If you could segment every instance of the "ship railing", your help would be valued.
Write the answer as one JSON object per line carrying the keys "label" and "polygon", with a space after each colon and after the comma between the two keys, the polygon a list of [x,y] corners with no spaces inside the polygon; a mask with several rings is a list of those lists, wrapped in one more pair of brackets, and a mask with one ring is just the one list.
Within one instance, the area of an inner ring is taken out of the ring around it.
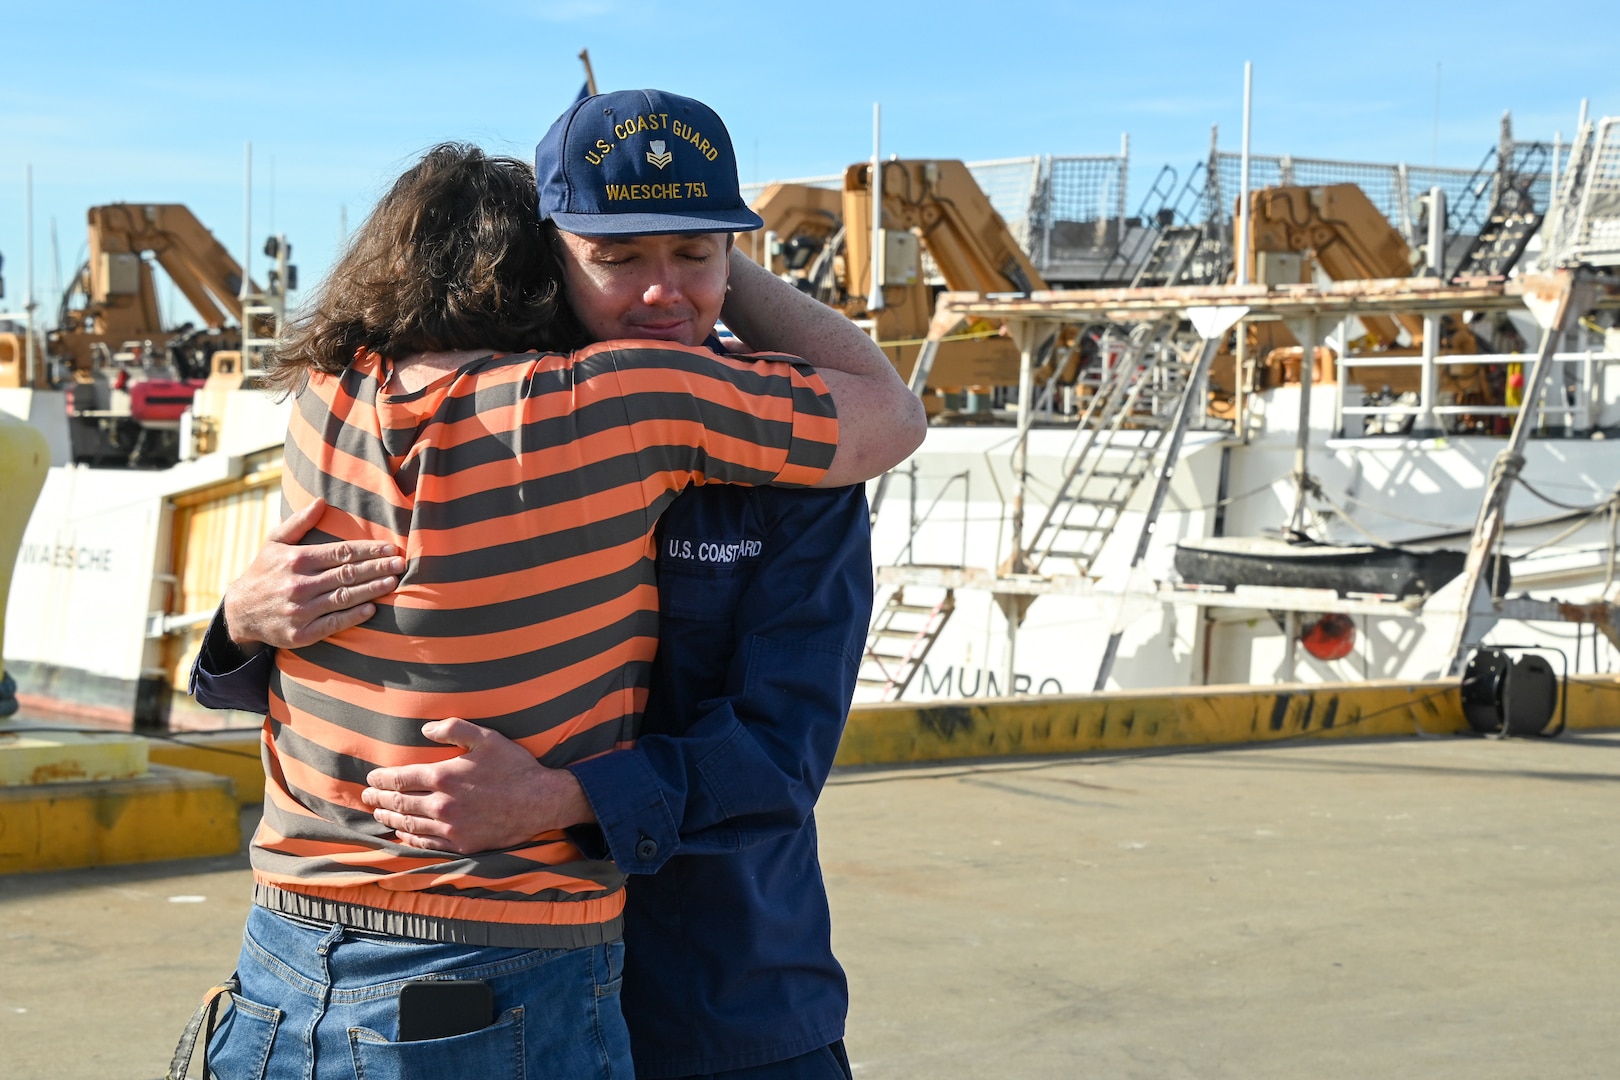
{"label": "ship railing", "polygon": [[1063,279],[1100,280],[1107,266],[1114,260],[1121,246],[1141,233],[1141,223],[1127,217],[1126,201],[1129,172],[1128,142],[1123,142],[1120,155],[1050,156],[1043,159],[1041,178],[1025,215],[1027,226],[1007,218],[1012,232],[1025,238],[1025,247],[1034,265],[1048,280]]}
{"label": "ship railing", "polygon": [[[1438,186],[1446,190],[1448,205],[1463,205],[1471,198],[1480,178],[1479,170],[1390,163],[1357,162],[1278,155],[1250,155],[1250,190],[1282,185],[1315,187],[1354,182],[1395,227],[1415,243],[1419,238],[1417,201],[1433,187]],[[1223,150],[1215,152],[1210,193],[1235,194],[1239,189],[1241,154]],[[1550,197],[1552,173],[1537,168],[1524,173],[1538,206],[1546,206]],[[1223,202],[1205,206],[1207,216],[1219,220],[1230,216],[1232,207]],[[1514,154],[1539,144],[1514,143]]]}
{"label": "ship railing", "polygon": [[[918,534],[933,518],[958,480],[962,483],[961,513],[961,545],[960,560],[954,565],[965,570],[967,566],[971,497],[971,469],[939,477],[929,477],[921,475],[916,460],[911,460],[906,468],[893,470],[892,475],[903,477],[908,481],[908,536],[901,553],[900,565],[913,565],[915,561],[915,545]],[[924,483],[938,483],[938,489],[933,499],[919,515],[918,508],[919,490]]]}
{"label": "ship railing", "polygon": [[1620,117],[1604,117],[1598,123],[1584,165],[1579,202],[1574,220],[1573,234],[1566,257],[1568,262],[1596,266],[1620,266]]}
{"label": "ship railing", "polygon": [[[1127,283],[1143,262],[1164,223],[1199,224],[1206,236],[1197,258],[1200,281],[1223,277],[1230,257],[1232,204],[1239,189],[1240,153],[1213,148],[1207,163],[1195,166],[1183,193],[1167,198],[1175,188],[1174,169],[1166,193],[1150,192],[1136,216],[1128,216],[1126,200],[1130,175],[1129,141],[1124,138],[1118,155],[1041,155],[967,162],[966,166],[1039,272],[1049,280]],[[1478,221],[1461,219],[1469,202],[1485,199],[1509,172],[1538,208],[1548,206],[1556,179],[1557,149],[1548,161],[1548,143],[1504,141],[1485,170],[1264,155],[1251,155],[1251,190],[1277,185],[1319,186],[1355,182],[1394,226],[1414,245],[1421,241],[1420,198],[1436,185],[1447,191],[1447,205],[1458,208],[1457,220],[1448,222],[1446,249],[1460,255],[1480,228]],[[741,184],[743,198],[752,203],[772,182],[792,183],[837,190],[844,184],[841,173]]]}
{"label": "ship railing", "polygon": [[[1348,404],[1357,387],[1351,372],[1358,368],[1423,367],[1429,361],[1420,356],[1387,356],[1375,355],[1342,357],[1338,362],[1338,386],[1335,430],[1343,437],[1384,434],[1410,434],[1421,416],[1432,415],[1446,428],[1446,417],[1513,417],[1521,411],[1522,404],[1457,403],[1453,392],[1435,391],[1431,401],[1418,392],[1407,392],[1405,402],[1398,399],[1380,403]],[[1553,354],[1554,367],[1537,404],[1539,426],[1545,428],[1555,416],[1570,434],[1588,434],[1600,423],[1604,393],[1610,381],[1606,369],[1620,363],[1620,353],[1591,350]],[[1434,357],[1435,377],[1419,380],[1424,388],[1440,386],[1440,368],[1518,365],[1527,378],[1534,355],[1516,354],[1459,354]],[[1454,422],[1448,433],[1459,433]],[[1372,388],[1360,386],[1363,395]]]}

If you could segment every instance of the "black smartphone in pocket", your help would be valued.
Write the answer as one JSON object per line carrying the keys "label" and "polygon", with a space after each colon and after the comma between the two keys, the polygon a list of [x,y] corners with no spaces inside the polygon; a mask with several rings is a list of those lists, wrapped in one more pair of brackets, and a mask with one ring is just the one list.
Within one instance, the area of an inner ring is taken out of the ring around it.
{"label": "black smartphone in pocket", "polygon": [[493,993],[488,983],[482,980],[419,980],[403,984],[398,995],[398,1042],[444,1038],[474,1032],[491,1025],[495,1021]]}

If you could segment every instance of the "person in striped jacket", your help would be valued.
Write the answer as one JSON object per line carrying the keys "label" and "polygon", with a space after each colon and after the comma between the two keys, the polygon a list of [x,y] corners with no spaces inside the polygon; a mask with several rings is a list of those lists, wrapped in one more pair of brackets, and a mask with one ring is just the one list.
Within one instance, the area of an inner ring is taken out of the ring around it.
{"label": "person in striped jacket", "polygon": [[[211,1044],[219,1074],[273,1060],[319,1077],[335,1066],[413,1075],[455,1040],[457,1071],[474,1073],[522,1059],[557,1076],[628,1075],[629,1061],[616,999],[623,875],[611,860],[584,854],[560,827],[487,844],[437,844],[389,827],[362,797],[371,770],[419,766],[465,755],[444,737],[462,729],[493,733],[553,769],[631,744],[643,704],[657,630],[652,534],[661,509],[691,483],[847,485],[893,466],[921,441],[921,411],[870,339],[767,274],[739,275],[727,312],[760,323],[753,344],[812,352],[816,370],[790,357],[731,359],[649,324],[641,341],[609,340],[571,353],[525,353],[567,324],[525,168],[461,147],[439,147],[397,182],[342,257],[320,299],[278,355],[277,379],[300,389],[287,443],[284,502],[315,520],[306,542],[393,546],[404,553],[405,572],[366,620],[309,646],[277,652],[265,732],[267,813],[252,846],[256,889],[233,1010]],[[495,1022],[452,1040],[400,1041],[387,988],[423,975],[484,979],[494,988]],[[730,238],[718,233],[690,237],[680,258],[724,277]]]}

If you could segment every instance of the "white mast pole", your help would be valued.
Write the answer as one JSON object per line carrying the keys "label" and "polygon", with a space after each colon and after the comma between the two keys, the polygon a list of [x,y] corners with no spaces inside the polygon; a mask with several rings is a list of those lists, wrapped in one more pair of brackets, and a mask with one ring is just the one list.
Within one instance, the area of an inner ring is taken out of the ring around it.
{"label": "white mast pole", "polygon": [[[871,176],[872,219],[871,224],[871,281],[867,302],[868,312],[875,312],[884,309],[884,295],[880,276],[882,231],[882,176],[880,103],[874,102],[873,115],[873,150]],[[872,336],[876,337],[875,327]]]}
{"label": "white mast pole", "polygon": [[1240,193],[1238,235],[1234,238],[1237,246],[1237,285],[1250,284],[1249,247],[1248,241],[1249,223],[1250,160],[1250,143],[1252,104],[1252,62],[1245,62],[1244,73],[1244,97],[1240,176]]}

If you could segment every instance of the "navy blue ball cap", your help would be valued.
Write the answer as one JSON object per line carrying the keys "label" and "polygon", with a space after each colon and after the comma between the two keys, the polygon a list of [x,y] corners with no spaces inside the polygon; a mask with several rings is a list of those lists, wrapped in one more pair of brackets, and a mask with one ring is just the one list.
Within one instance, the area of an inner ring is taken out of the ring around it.
{"label": "navy blue ball cap", "polygon": [[741,197],[735,156],[728,132],[715,112],[697,100],[656,90],[633,90],[597,95],[577,101],[553,125],[536,148],[536,171],[541,217],[566,232],[594,236],[753,231],[764,225]]}

